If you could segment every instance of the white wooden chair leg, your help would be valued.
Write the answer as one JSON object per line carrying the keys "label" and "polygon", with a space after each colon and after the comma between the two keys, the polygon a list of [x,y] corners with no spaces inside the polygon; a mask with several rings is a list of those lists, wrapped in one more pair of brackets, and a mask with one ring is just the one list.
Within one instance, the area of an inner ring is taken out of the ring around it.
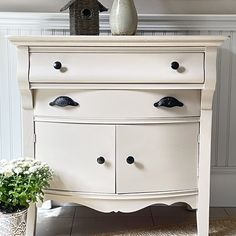
{"label": "white wooden chair leg", "polygon": [[35,236],[36,223],[37,213],[37,209],[35,204],[34,204],[30,205],[30,206],[28,210],[27,221],[26,236]]}

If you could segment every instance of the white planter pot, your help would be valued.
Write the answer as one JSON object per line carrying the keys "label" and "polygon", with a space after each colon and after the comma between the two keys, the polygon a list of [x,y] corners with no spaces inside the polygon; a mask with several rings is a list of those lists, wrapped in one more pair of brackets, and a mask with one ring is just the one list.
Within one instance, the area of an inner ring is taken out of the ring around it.
{"label": "white planter pot", "polygon": [[27,210],[22,211],[17,213],[8,214],[4,214],[0,213],[0,231],[1,231],[0,235],[3,236],[25,236],[26,234],[26,228],[27,214]]}
{"label": "white planter pot", "polygon": [[110,25],[111,31],[113,35],[133,35],[135,34],[137,29],[138,19],[137,13],[133,0],[114,0],[111,11],[110,16]]}

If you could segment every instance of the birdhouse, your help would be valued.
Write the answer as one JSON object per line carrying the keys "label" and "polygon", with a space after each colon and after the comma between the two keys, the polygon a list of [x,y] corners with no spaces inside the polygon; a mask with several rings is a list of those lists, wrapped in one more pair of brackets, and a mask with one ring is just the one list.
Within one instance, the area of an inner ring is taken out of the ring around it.
{"label": "birdhouse", "polygon": [[107,11],[108,9],[99,2],[100,1],[94,0],[71,0],[59,11],[64,11],[69,8],[70,20],[70,34],[73,35],[99,35],[99,12]]}

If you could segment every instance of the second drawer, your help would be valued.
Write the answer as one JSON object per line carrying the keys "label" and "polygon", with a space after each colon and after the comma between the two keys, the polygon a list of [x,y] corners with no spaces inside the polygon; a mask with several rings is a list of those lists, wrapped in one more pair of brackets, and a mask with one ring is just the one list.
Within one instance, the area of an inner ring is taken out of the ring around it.
{"label": "second drawer", "polygon": [[43,89],[41,90],[35,90],[34,96],[35,106],[35,116],[45,116],[75,118],[107,118],[105,119],[114,118],[157,118],[200,116],[200,90],[119,90],[59,90]]}

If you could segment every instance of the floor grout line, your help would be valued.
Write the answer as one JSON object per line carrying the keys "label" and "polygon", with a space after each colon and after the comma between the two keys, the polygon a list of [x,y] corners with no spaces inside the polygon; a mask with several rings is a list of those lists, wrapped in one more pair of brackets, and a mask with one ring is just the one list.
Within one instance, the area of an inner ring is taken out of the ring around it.
{"label": "floor grout line", "polygon": [[74,223],[76,212],[76,207],[74,207],[74,214],[73,215],[71,228],[70,232],[70,236],[72,236],[73,229]]}
{"label": "floor grout line", "polygon": [[232,217],[230,213],[228,212],[226,208],[224,208],[224,210],[227,215],[227,216]]}
{"label": "floor grout line", "polygon": [[153,226],[155,226],[155,222],[152,211],[151,207],[149,208],[150,212]]}

